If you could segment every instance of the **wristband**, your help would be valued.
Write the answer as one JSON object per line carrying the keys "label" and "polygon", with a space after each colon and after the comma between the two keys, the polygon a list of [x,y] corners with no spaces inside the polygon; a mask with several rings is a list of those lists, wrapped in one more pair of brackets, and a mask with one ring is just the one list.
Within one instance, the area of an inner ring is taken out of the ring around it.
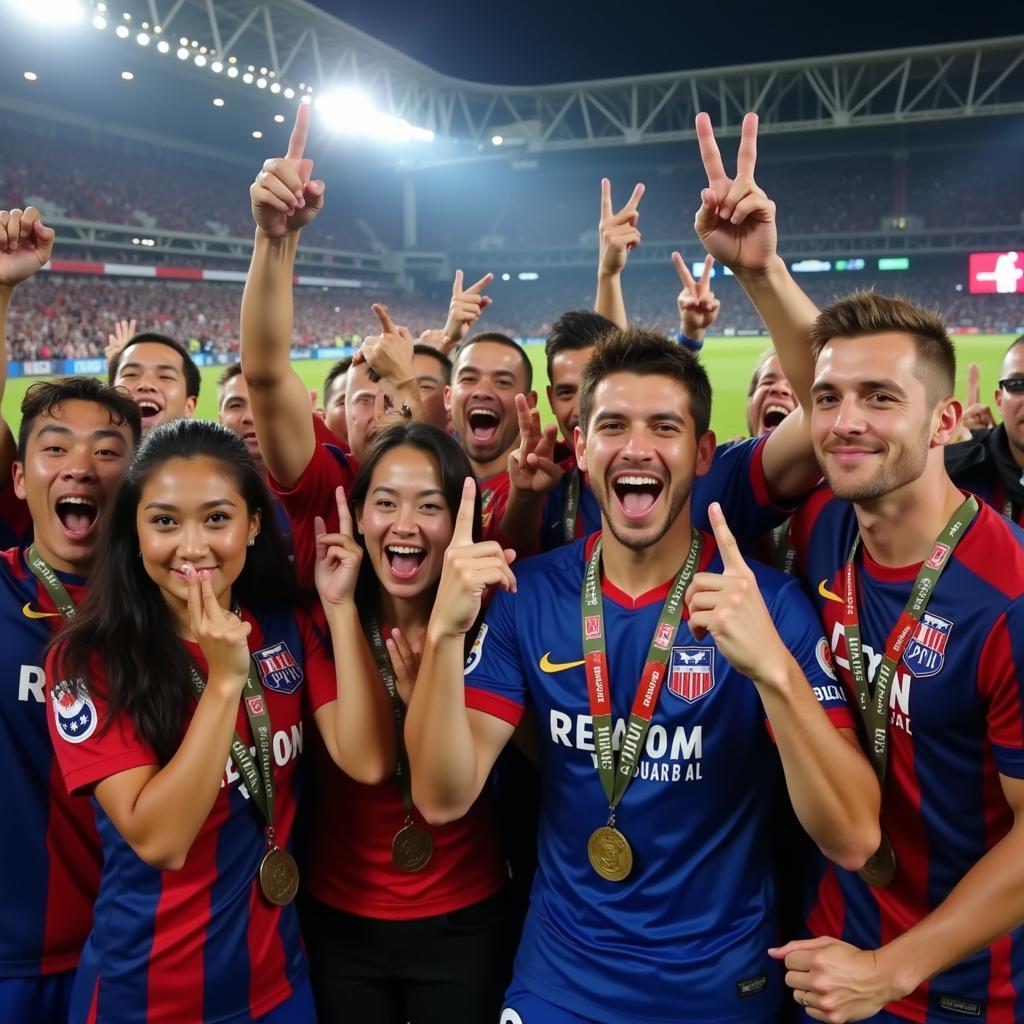
{"label": "wristband", "polygon": [[698,341],[690,338],[680,329],[675,335],[675,340],[692,353],[696,353],[700,352],[704,344],[703,340]]}

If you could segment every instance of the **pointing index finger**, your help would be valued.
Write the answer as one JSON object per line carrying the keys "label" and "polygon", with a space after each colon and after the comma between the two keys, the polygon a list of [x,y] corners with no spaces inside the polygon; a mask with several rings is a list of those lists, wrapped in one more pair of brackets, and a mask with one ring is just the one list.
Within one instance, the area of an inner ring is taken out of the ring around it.
{"label": "pointing index finger", "polygon": [[968,368],[967,383],[967,405],[979,404],[980,400],[980,366],[976,363],[971,363]]}
{"label": "pointing index finger", "polygon": [[390,314],[387,306],[375,303],[372,308],[380,323],[384,334],[392,334],[396,333],[396,329],[390,317]]}
{"label": "pointing index finger", "polygon": [[708,514],[714,536],[722,559],[723,569],[726,573],[746,572],[748,568],[734,537],[726,522],[721,506],[718,502],[712,502],[708,509]]}
{"label": "pointing index finger", "polygon": [[339,533],[352,540],[353,534],[353,527],[351,514],[348,505],[345,491],[343,486],[338,486],[335,493],[339,522]]}
{"label": "pointing index finger", "polygon": [[297,112],[294,126],[290,136],[286,158],[299,161],[303,158],[305,146],[307,141],[310,116],[310,105],[300,101]]}
{"label": "pointing index finger", "polygon": [[451,544],[469,545],[473,543],[473,524],[476,494],[476,480],[472,477],[465,478],[462,495],[455,521]]}
{"label": "pointing index finger", "polygon": [[612,212],[611,185],[609,178],[601,178],[601,219],[603,220],[612,217]]}
{"label": "pointing index finger", "polygon": [[452,291],[452,296],[455,297],[463,291],[463,269],[457,269],[454,276]]}

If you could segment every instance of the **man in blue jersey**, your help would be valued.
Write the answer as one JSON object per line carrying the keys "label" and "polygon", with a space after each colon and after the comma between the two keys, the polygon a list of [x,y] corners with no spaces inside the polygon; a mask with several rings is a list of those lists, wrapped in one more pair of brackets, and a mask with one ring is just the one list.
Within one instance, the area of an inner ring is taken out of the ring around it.
{"label": "man in blue jersey", "polygon": [[[827,854],[856,869],[877,845],[878,786],[856,742],[852,717],[832,674],[820,626],[794,580],[743,560],[717,506],[712,506],[713,538],[690,525],[690,495],[695,477],[707,472],[714,447],[707,374],[691,354],[657,334],[631,329],[602,340],[582,375],[576,451],[601,506],[601,533],[510,569],[511,554],[492,542],[472,544],[471,523],[475,487],[468,481],[428,631],[406,730],[416,804],[430,821],[453,820],[469,807],[528,705],[538,720],[542,798],[538,871],[503,1020],[528,1024],[649,1024],[679,1020],[775,1022],[782,979],[766,953],[774,932],[768,842],[769,810],[781,760],[799,819]],[[499,588],[466,662],[462,676],[464,642],[489,586]]]}

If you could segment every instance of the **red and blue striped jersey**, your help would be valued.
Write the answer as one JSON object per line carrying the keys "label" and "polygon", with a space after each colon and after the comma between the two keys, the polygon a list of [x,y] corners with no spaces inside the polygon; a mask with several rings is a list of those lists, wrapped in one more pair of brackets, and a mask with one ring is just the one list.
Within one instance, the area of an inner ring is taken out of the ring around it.
{"label": "red and blue striped jersey", "polygon": [[[1013,818],[998,777],[1024,778],[1024,714],[1021,709],[1024,674],[1024,532],[984,504],[958,544],[897,667],[889,702],[889,759],[882,804],[882,827],[895,852],[898,873],[887,887],[874,890],[853,873],[822,863],[810,899],[807,926],[812,934],[834,936],[871,950],[896,938],[940,905],[968,870],[1009,831]],[[918,1022],[959,1018],[946,1013],[949,1007],[987,1021],[1024,1021],[1024,929],[1020,929],[935,977],[908,997],[887,1007],[895,1015]],[[854,694],[843,628],[845,588],[843,568],[858,527],[853,507],[822,487],[793,518],[793,535],[799,565],[817,604],[843,684]],[[869,680],[872,684],[890,632],[904,608],[920,565],[896,569],[880,566],[864,551],[857,572],[860,628]]]}
{"label": "red and blue striped jersey", "polygon": [[[74,969],[92,924],[92,908],[99,886],[101,853],[93,812],[88,802],[68,797],[48,733],[49,710],[45,694],[44,648],[62,620],[47,591],[28,570],[23,549],[13,548],[0,553],[0,635],[4,639],[0,659],[6,684],[0,697],[0,775],[4,779],[6,827],[3,845],[3,870],[0,874],[0,977],[31,977]],[[58,573],[76,604],[83,598],[83,578]]]}
{"label": "red and blue striped jersey", "polygon": [[[143,862],[96,803],[104,860],[93,929],[83,951],[74,990],[70,1020],[75,1024],[233,1024],[263,1015],[289,998],[305,977],[307,968],[294,904],[283,908],[271,905],[260,893],[256,875],[266,850],[263,819],[248,794],[236,768],[225,751],[225,770],[219,794],[180,871],[162,871]],[[333,665],[306,614],[288,608],[241,612],[253,626],[248,644],[259,668],[272,727],[275,792],[275,828],[279,845],[288,845],[296,812],[298,765],[305,746],[303,713],[313,708],[309,692],[313,683],[323,692],[334,677]],[[82,702],[85,724],[57,709],[49,716],[54,744],[68,790],[83,792],[115,773],[159,763],[152,749],[136,735],[129,716],[109,720],[103,698],[105,680],[97,657],[87,700]],[[240,703],[236,726],[237,733],[253,748],[251,728]],[[207,667],[198,644],[185,644],[203,674]],[[50,689],[59,697],[60,683]]]}
{"label": "red and blue striped jersey", "polygon": [[[755,685],[732,668],[710,637],[697,641],[683,620],[674,638],[667,672],[632,783],[617,809],[617,826],[632,845],[635,867],[623,883],[605,882],[588,864],[588,835],[608,819],[608,804],[596,767],[593,726],[583,662],[581,593],[586,561],[597,535],[517,564],[517,594],[496,593],[466,664],[466,706],[516,724],[529,706],[536,718],[540,759],[541,805],[537,870],[514,974],[528,989],[550,1002],[596,1020],[633,1024],[687,1020],[776,1024],[780,1007],[782,971],[766,954],[776,935],[769,843],[772,800],[781,779],[780,763]],[[670,580],[634,600],[604,580],[603,607],[616,749],[620,744]],[[781,636],[837,727],[853,728],[852,714],[831,672],[820,624],[797,581],[765,566],[750,564]],[[714,540],[705,535],[700,570],[723,571]]]}
{"label": "red and blue striped jersey", "polygon": [[[720,502],[731,530],[742,548],[746,549],[759,537],[783,521],[791,511],[777,506],[770,497],[762,463],[765,436],[717,447],[708,473],[694,478],[691,500],[691,513],[694,524],[701,530],[711,531],[706,509],[712,501]],[[540,546],[546,552],[565,544],[563,520],[570,474],[576,467],[575,455],[560,462],[564,472],[562,479],[548,494],[543,507]],[[576,538],[585,537],[601,529],[600,508],[586,478],[581,475],[580,499],[576,525]]]}
{"label": "red and blue striped jersey", "polygon": [[0,550],[6,550],[10,548],[30,544],[33,532],[33,525],[26,501],[18,497],[9,478],[4,486],[0,487]]}

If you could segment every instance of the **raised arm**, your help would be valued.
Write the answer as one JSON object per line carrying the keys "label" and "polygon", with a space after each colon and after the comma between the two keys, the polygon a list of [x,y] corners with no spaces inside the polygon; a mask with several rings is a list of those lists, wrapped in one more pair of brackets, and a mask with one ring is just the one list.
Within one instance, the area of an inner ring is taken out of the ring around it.
{"label": "raised arm", "polygon": [[[15,288],[37,272],[51,257],[55,234],[54,230],[45,226],[37,209],[31,206],[23,210],[0,211],[0,401],[5,391],[8,363],[6,343],[8,315]],[[0,491],[11,484],[11,467],[16,455],[16,443],[10,426],[0,416]]]}
{"label": "raised arm", "polygon": [[613,211],[610,180],[604,177],[601,181],[601,198],[599,230],[600,243],[597,292],[594,309],[622,329],[627,327],[627,318],[621,282],[621,274],[626,265],[629,251],[640,244],[641,236],[637,226],[639,215],[639,203],[645,191],[645,185],[638,182],[627,204],[617,213]]}
{"label": "raised arm", "polygon": [[463,817],[479,795],[496,758],[515,730],[506,722],[466,707],[464,688],[464,647],[466,634],[478,618],[484,591],[491,585],[514,591],[515,579],[510,567],[514,554],[493,541],[473,544],[472,529],[477,484],[471,477],[467,479],[428,628],[419,672],[406,717],[405,736],[415,804],[428,821],[437,825]]}
{"label": "raised arm", "polygon": [[714,259],[710,254],[706,257],[700,278],[695,281],[680,252],[672,252],[672,259],[682,286],[676,301],[680,319],[680,327],[677,340],[692,351],[699,351],[703,344],[705,334],[717,318],[721,304],[710,287]]}
{"label": "raised arm", "polygon": [[240,351],[242,371],[248,385],[255,427],[264,461],[271,475],[285,487],[294,486],[315,452],[316,441],[308,391],[289,361],[293,326],[293,278],[295,257],[301,229],[315,217],[324,203],[324,182],[311,179],[313,163],[304,157],[311,107],[300,103],[285,158],[267,160],[250,189],[253,216],[257,224],[251,265],[244,289],[241,312]]}
{"label": "raised arm", "polygon": [[[494,275],[489,273],[468,287],[464,287],[463,270],[457,269],[454,276],[450,306],[447,320],[436,346],[447,356],[467,335],[479,319],[482,313],[493,301],[491,297],[484,294],[485,288],[493,282]],[[433,339],[426,342],[434,345]]]}

